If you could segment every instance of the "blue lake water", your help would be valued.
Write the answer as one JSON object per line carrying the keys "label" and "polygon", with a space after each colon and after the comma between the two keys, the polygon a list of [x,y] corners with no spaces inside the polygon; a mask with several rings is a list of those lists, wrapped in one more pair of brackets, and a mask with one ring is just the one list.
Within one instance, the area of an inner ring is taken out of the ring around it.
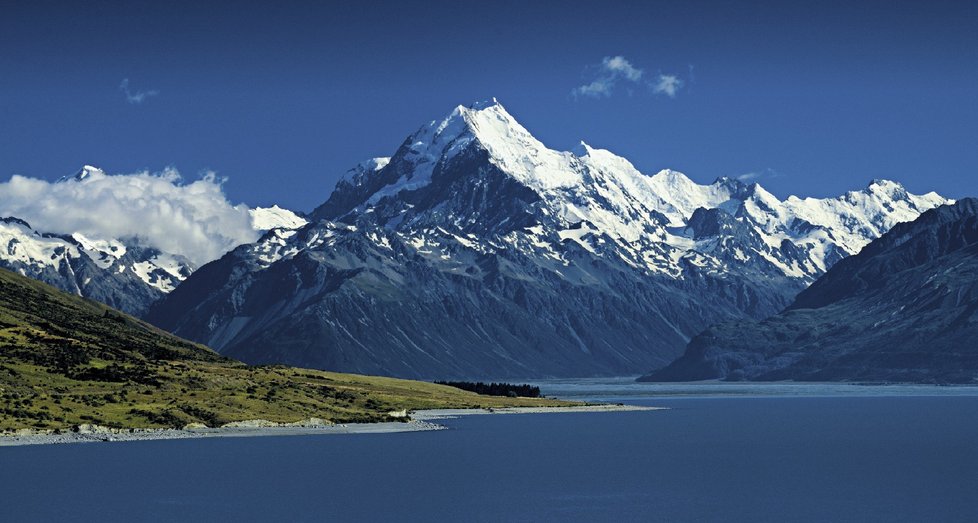
{"label": "blue lake water", "polygon": [[452,430],[419,433],[208,439],[0,448],[0,517],[1,521],[65,521],[81,519],[123,521],[544,521],[978,521],[978,389],[925,387],[897,388],[788,385],[635,386],[625,381],[543,382],[544,392],[664,407],[671,410],[644,412],[471,416],[443,422]]}

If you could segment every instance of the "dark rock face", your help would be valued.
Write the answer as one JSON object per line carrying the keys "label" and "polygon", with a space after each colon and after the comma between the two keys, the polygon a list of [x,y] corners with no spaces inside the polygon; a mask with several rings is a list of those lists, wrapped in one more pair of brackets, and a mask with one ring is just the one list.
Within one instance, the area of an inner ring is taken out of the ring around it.
{"label": "dark rock face", "polygon": [[796,298],[785,311],[761,322],[728,322],[709,328],[690,342],[684,355],[671,364],[641,379],[649,381],[683,381],[717,379],[833,381],[837,380],[948,383],[973,383],[978,377],[978,200],[968,199],[926,212],[913,223],[900,224],[856,255],[841,261]]}
{"label": "dark rock face", "polygon": [[[771,311],[779,302],[736,280],[703,278],[678,285],[672,280],[657,280],[613,266],[573,244],[567,246],[570,263],[559,276],[520,252],[479,254],[460,249],[449,251],[454,260],[438,266],[394,233],[383,229],[353,230],[325,221],[296,233],[295,243],[329,235],[331,241],[262,268],[253,246],[242,246],[215,263],[206,265],[153,309],[148,319],[165,329],[201,340],[223,353],[254,363],[300,362],[308,366],[362,373],[427,378],[513,377],[611,375],[632,372],[643,365],[665,364],[701,325],[702,318],[742,317],[744,310]],[[704,304],[687,298],[691,292],[708,292],[715,298]]]}

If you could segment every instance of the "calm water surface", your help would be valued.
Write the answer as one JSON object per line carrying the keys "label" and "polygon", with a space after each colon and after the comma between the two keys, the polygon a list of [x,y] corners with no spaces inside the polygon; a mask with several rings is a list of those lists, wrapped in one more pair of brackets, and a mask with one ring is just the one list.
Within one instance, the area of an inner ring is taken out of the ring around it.
{"label": "calm water surface", "polygon": [[635,386],[625,381],[543,382],[544,392],[666,407],[666,411],[617,413],[472,416],[445,422],[452,430],[425,433],[212,439],[0,448],[0,521],[112,520],[117,521],[542,521],[978,521],[978,389],[811,386]]}

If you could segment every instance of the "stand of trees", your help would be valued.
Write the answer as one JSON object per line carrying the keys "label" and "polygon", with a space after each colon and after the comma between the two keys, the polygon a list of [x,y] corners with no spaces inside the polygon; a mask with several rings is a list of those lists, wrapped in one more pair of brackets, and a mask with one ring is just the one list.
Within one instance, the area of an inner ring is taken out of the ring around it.
{"label": "stand of trees", "polygon": [[540,397],[540,388],[526,384],[491,383],[477,382],[451,381],[436,381],[435,383],[454,387],[460,389],[485,395],[515,397],[528,397],[535,398]]}

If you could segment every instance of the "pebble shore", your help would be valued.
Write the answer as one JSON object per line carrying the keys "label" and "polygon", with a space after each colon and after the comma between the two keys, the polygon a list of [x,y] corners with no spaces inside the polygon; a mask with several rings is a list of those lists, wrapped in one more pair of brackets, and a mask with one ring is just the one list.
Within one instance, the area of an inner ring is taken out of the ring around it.
{"label": "pebble shore", "polygon": [[317,419],[306,420],[294,423],[282,424],[261,420],[252,420],[232,423],[218,428],[209,428],[202,426],[189,426],[182,429],[118,429],[93,425],[82,425],[71,431],[55,432],[26,429],[0,434],[0,447],[9,446],[159,440],[222,437],[298,436],[303,435],[390,433],[441,430],[447,428],[432,421],[470,415],[562,413],[639,411],[660,410],[653,407],[642,407],[622,405],[590,405],[573,407],[539,407],[483,409],[451,409],[421,410],[412,413],[409,421],[397,422],[334,424]]}

